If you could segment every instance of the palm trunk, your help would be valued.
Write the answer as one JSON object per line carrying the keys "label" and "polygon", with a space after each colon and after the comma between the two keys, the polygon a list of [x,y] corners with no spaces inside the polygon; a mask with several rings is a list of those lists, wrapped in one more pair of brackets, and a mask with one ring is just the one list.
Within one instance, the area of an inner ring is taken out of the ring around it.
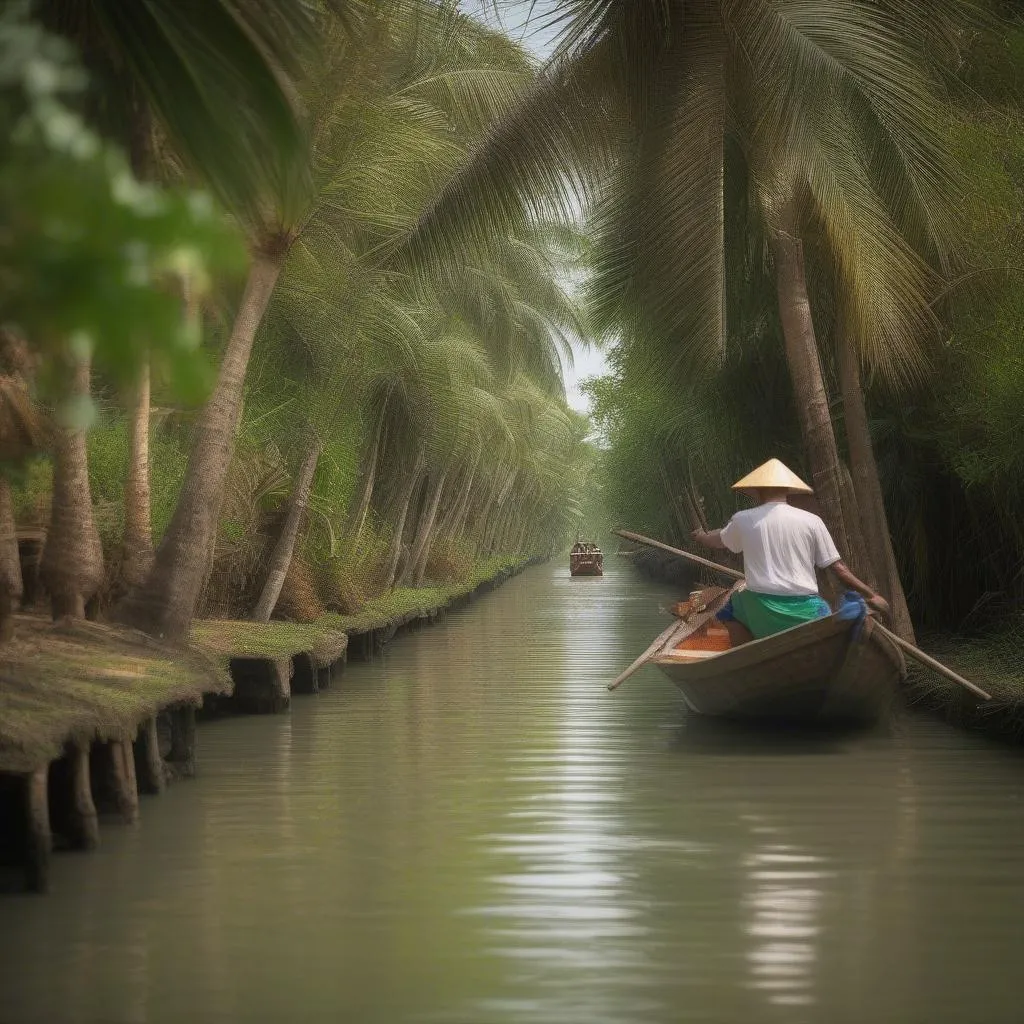
{"label": "palm trunk", "polygon": [[[103,555],[101,541],[94,521],[89,479],[86,433],[81,427],[58,427],[54,449],[51,518],[41,562],[41,576],[51,598],[52,613],[55,619],[63,617],[84,618],[86,602],[99,590],[103,577]],[[90,358],[74,360],[71,396],[87,401],[90,394]]]}
{"label": "palm trunk", "polygon": [[862,525],[861,502],[847,463],[841,459],[840,464],[842,509],[851,553],[850,564],[855,574],[875,589],[878,585],[878,578]]}
{"label": "palm trunk", "polygon": [[773,242],[779,308],[785,341],[786,352],[803,439],[811,469],[812,483],[826,523],[841,553],[849,559],[851,553],[842,507],[840,462],[817,345],[807,289],[802,241],[798,236],[794,207],[789,203]]}
{"label": "palm trunk", "polygon": [[466,533],[469,521],[469,515],[473,505],[473,484],[478,481],[477,471],[480,466],[480,456],[477,455],[463,489],[463,494],[450,529],[452,537],[458,541],[462,540]]}
{"label": "palm trunk", "polygon": [[300,526],[307,507],[313,479],[320,455],[321,447],[319,440],[314,438],[307,450],[291,493],[288,513],[269,560],[267,579],[253,614],[253,620],[261,622],[269,621],[280,595],[286,577],[292,561]]}
{"label": "palm trunk", "polygon": [[[150,366],[147,359],[142,365],[134,396],[135,400],[130,426],[129,463],[125,482],[124,511],[125,518],[122,538],[120,576],[129,589],[143,582],[153,563],[149,450],[149,437],[151,402]],[[154,162],[152,113],[147,100],[140,90],[133,88],[130,103],[128,150],[134,175],[141,181],[151,181]],[[186,318],[190,307],[189,290],[185,287]]]}
{"label": "palm trunk", "polygon": [[131,424],[129,465],[125,486],[124,508],[125,519],[122,546],[122,578],[130,587],[139,585],[145,578],[153,562],[149,456],[150,396],[150,369],[147,361],[142,368],[136,390],[136,399]]}
{"label": "palm trunk", "polygon": [[489,555],[494,553],[499,534],[499,529],[507,516],[508,510],[506,506],[506,500],[515,480],[517,474],[514,470],[508,477],[504,485],[499,492],[496,501],[497,510],[492,516],[487,526],[484,543],[484,549]]}
{"label": "palm trunk", "polygon": [[464,528],[469,509],[473,485],[480,459],[479,453],[472,464],[456,507],[456,511],[449,527],[450,533],[453,538],[458,539]]}
{"label": "palm trunk", "polygon": [[504,486],[501,481],[502,477],[496,472],[494,482],[487,500],[476,523],[478,539],[477,550],[487,551],[492,530],[493,520],[492,513],[496,505],[500,505],[504,491]]}
{"label": "palm trunk", "polygon": [[473,472],[475,468],[475,463],[462,470],[452,482],[457,484],[457,489],[454,498],[448,503],[446,508],[441,512],[436,531],[441,535],[452,536],[452,531],[458,518],[464,500],[471,485]]}
{"label": "palm trunk", "polygon": [[128,597],[121,618],[153,635],[175,640],[185,638],[207,573],[207,556],[215,536],[224,484],[234,450],[237,429],[241,413],[245,378],[255,336],[279,277],[287,248],[281,244],[273,253],[263,254],[254,259],[220,369],[216,386],[201,415],[177,507],[144,583]]}
{"label": "palm trunk", "polygon": [[419,526],[418,533],[410,558],[406,578],[411,580],[414,586],[419,587],[423,581],[438,510],[448,471],[444,470],[437,477],[426,502]]}
{"label": "palm trunk", "polygon": [[688,185],[706,191],[701,221],[704,225],[698,251],[710,266],[706,273],[709,303],[699,311],[700,329],[714,323],[712,343],[720,354],[725,352],[727,332],[726,309],[725,194],[725,129],[727,113],[725,71],[728,55],[721,0],[687,0],[680,6],[684,12],[682,30],[677,37],[681,43],[674,55],[674,64],[684,76],[680,84],[689,101],[680,107],[682,117],[674,127],[689,154],[685,168]]}
{"label": "palm trunk", "polygon": [[535,515],[535,511],[538,507],[537,502],[529,502],[524,508],[515,531],[515,539],[512,549],[513,553],[518,554],[524,553],[530,527]]}
{"label": "palm trunk", "polygon": [[381,410],[375,430],[373,441],[366,457],[362,477],[363,486],[359,500],[350,513],[346,529],[346,543],[351,549],[355,549],[364,526],[373,495],[384,425],[386,402]]}
{"label": "palm trunk", "polygon": [[525,521],[521,526],[515,549],[516,553],[521,555],[527,553],[528,524]]}
{"label": "palm trunk", "polygon": [[509,546],[511,540],[513,524],[519,511],[514,503],[508,502],[495,539],[494,554],[510,553]]}
{"label": "palm trunk", "polygon": [[906,641],[915,642],[914,630],[895,558],[880,479],[872,443],[862,387],[857,353],[851,339],[845,333],[840,339],[839,351],[841,387],[844,405],[845,425],[853,478],[858,497],[864,534],[882,594],[889,601],[892,611],[894,631]]}
{"label": "palm trunk", "polygon": [[0,642],[10,639],[13,631],[12,615],[23,593],[23,585],[12,500],[9,482],[5,476],[0,475]]}
{"label": "palm trunk", "polygon": [[425,461],[422,450],[420,450],[413,468],[399,499],[399,512],[392,538],[385,573],[385,588],[390,590],[395,586],[396,578],[401,555],[406,521],[412,499],[420,482]]}

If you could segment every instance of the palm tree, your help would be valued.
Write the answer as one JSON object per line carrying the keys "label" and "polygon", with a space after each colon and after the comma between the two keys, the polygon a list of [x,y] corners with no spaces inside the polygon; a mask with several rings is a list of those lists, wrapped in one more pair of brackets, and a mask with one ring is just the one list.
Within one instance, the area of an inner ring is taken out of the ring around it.
{"label": "palm tree", "polygon": [[[583,331],[578,313],[553,275],[568,270],[566,250],[580,244],[567,232],[547,223],[535,225],[526,238],[509,238],[497,252],[495,265],[465,265],[457,278],[447,274],[429,282],[423,274],[416,287],[365,268],[341,276],[313,259],[293,259],[276,291],[256,341],[262,355],[272,360],[272,375],[285,375],[296,386],[307,433],[312,423],[334,423],[346,407],[363,404],[370,422],[358,496],[349,509],[341,532],[344,555],[353,557],[372,502],[383,446],[400,437],[414,448],[423,445],[431,485],[415,524],[409,560],[400,577],[418,586],[423,580],[436,537],[450,517],[442,513],[446,484],[454,479],[467,444],[479,455],[481,426],[495,421],[497,381],[519,372],[533,373],[561,396],[560,361],[569,354],[566,330]],[[267,587],[286,576],[298,542],[296,509],[305,504],[320,445],[316,440],[307,450],[288,505],[291,510],[273,551],[257,615],[269,616],[281,586]],[[394,533],[389,565],[401,555],[405,521]],[[398,506],[408,514],[415,486],[407,503]]]}
{"label": "palm tree", "polygon": [[[70,38],[80,51],[93,82],[84,104],[92,122],[125,145],[137,178],[149,181],[161,175],[154,150],[157,126],[171,140],[176,152],[233,208],[249,207],[264,190],[276,164],[271,154],[296,151],[299,141],[298,126],[280,77],[300,54],[312,26],[306,6],[289,0],[242,8],[217,0],[187,10],[176,4],[151,4],[138,0],[34,0],[33,12],[50,28]],[[131,454],[126,481],[125,520],[120,566],[125,583],[136,584],[145,576],[152,559],[148,442],[150,403],[149,366],[142,359],[131,422]],[[72,525],[70,537],[52,536],[48,546],[61,553],[51,571],[64,571],[68,560],[90,566],[94,559],[82,545],[95,547],[90,531],[75,526],[77,515],[55,508],[53,526]],[[88,472],[84,443],[63,446],[55,463],[55,496],[72,494]],[[237,104],[238,83],[244,83],[249,102]]]}
{"label": "palm tree", "polygon": [[[871,4],[842,0],[811,6],[795,0],[636,0],[555,4],[563,33],[561,47],[523,107],[503,121],[407,242],[410,253],[452,253],[466,236],[484,246],[486,227],[502,216],[507,195],[575,180],[592,204],[600,234],[596,262],[603,323],[673,342],[677,360],[705,373],[727,349],[725,224],[746,186],[755,190],[769,235],[778,304],[793,388],[812,476],[827,519],[842,544],[846,537],[839,452],[831,419],[807,288],[803,233],[812,215],[847,257],[840,264],[852,307],[865,325],[871,284],[867,265],[844,248],[854,239],[901,234],[931,251],[949,241],[948,208],[957,193],[941,139],[923,48],[960,5]],[[887,337],[860,336],[869,347],[894,341],[897,357],[914,336],[925,292],[920,267],[904,257],[889,267],[873,262],[872,272],[886,271],[893,283]],[[586,195],[586,172],[597,166],[606,187]]]}
{"label": "palm tree", "polygon": [[[86,424],[70,420],[57,427],[54,451],[53,492],[50,523],[40,567],[42,579],[51,598],[53,618],[84,618],[86,604],[97,592],[103,580],[103,554],[99,533],[94,520],[86,448]],[[77,408],[79,417],[90,393],[90,353],[77,353],[68,360],[72,401],[64,415],[68,418]]]}
{"label": "palm tree", "polygon": [[27,387],[26,378],[32,371],[32,362],[27,345],[9,330],[0,330],[0,454],[7,469],[0,475],[0,641],[9,640],[13,632],[11,616],[24,588],[9,474],[11,468],[20,464],[43,445],[44,437],[42,417]]}
{"label": "palm tree", "polygon": [[279,598],[292,560],[301,525],[308,503],[314,476],[321,452],[321,442],[314,434],[305,446],[303,458],[287,504],[287,514],[269,558],[267,576],[252,617],[256,621],[269,621]]}
{"label": "palm tree", "polygon": [[330,21],[322,21],[321,58],[308,68],[302,92],[308,112],[304,158],[277,166],[277,180],[263,191],[262,207],[245,212],[252,261],[246,285],[226,347],[215,389],[198,422],[191,459],[178,505],[144,584],[130,597],[122,614],[130,621],[157,635],[182,636],[192,616],[205,573],[205,560],[196,554],[206,549],[213,534],[240,413],[246,371],[256,334],[282,272],[291,259],[344,259],[346,254],[363,250],[412,221],[464,153],[464,145],[493,120],[528,77],[528,66],[513,44],[475,27],[467,19],[425,2],[402,6],[400,17],[376,19],[357,53],[347,34]]}

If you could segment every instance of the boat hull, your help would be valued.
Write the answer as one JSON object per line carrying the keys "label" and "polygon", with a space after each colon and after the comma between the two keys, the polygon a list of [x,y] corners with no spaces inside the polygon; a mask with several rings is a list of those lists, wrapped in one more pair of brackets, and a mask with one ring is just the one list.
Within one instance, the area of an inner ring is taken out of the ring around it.
{"label": "boat hull", "polygon": [[603,576],[603,557],[599,554],[595,555],[587,553],[582,555],[570,557],[570,576]]}
{"label": "boat hull", "polygon": [[906,668],[901,653],[866,620],[858,640],[853,639],[855,624],[833,615],[720,653],[704,655],[681,651],[676,655],[663,652],[655,662],[677,687],[691,710],[703,715],[761,721],[783,721],[828,724],[869,724],[888,714]]}

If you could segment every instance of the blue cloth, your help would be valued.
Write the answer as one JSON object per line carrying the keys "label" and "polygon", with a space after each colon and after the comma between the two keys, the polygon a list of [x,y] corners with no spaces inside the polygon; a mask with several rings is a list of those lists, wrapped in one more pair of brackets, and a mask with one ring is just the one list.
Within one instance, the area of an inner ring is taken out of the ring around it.
{"label": "blue cloth", "polygon": [[859,641],[868,612],[867,604],[860,594],[853,591],[846,591],[843,595],[840,605],[835,614],[841,620],[854,620],[856,624],[852,634],[852,641]]}

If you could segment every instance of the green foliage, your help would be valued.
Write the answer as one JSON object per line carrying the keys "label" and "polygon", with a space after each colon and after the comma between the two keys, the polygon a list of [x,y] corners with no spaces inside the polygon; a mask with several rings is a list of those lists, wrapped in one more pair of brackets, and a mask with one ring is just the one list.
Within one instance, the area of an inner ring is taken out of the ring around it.
{"label": "green foliage", "polygon": [[37,457],[29,460],[16,469],[12,482],[12,498],[16,522],[22,526],[39,528],[48,525],[50,512],[50,499],[52,491],[52,464],[48,458]]}
{"label": "green foliage", "polygon": [[[124,522],[123,494],[130,451],[129,425],[123,411],[115,406],[104,404],[88,436],[90,483],[97,526],[100,532],[105,552],[112,553],[120,543]],[[154,540],[160,539],[171,518],[187,465],[188,453],[177,431],[159,424],[150,436],[151,478],[151,516]]]}
{"label": "green foliage", "polygon": [[127,379],[147,350],[186,394],[199,395],[205,383],[203,362],[195,357],[198,339],[185,326],[175,281],[182,272],[194,277],[240,269],[243,252],[234,234],[225,227],[208,198],[199,193],[177,194],[137,182],[122,155],[104,143],[67,107],[68,96],[82,83],[67,47],[26,19],[21,4],[0,14],[0,134],[10,142],[0,169],[0,313],[5,324],[25,336],[33,347],[48,357],[66,348],[93,350],[97,363],[115,376]]}
{"label": "green foliage", "polygon": [[1005,620],[1024,597],[1024,446],[1021,441],[1019,410],[1024,402],[1024,261],[1020,260],[1024,237],[1019,211],[1024,203],[1024,119],[1017,94],[1008,88],[1005,65],[979,62],[978,54],[996,46],[1019,44],[1020,28],[1009,25],[979,36],[964,68],[968,87],[961,92],[950,126],[950,138],[973,186],[961,210],[963,266],[957,270],[939,306],[946,340],[927,385],[897,399],[883,392],[874,395],[874,429],[898,557],[918,621],[935,629],[984,630]]}
{"label": "green foliage", "polygon": [[736,495],[729,489],[733,481],[773,454],[801,472],[803,459],[790,399],[788,377],[780,350],[771,346],[742,348],[735,346],[718,373],[696,377],[667,374],[650,360],[650,350],[620,345],[611,353],[612,374],[583,382],[583,390],[591,399],[593,416],[604,445],[603,466],[607,510],[616,525],[662,537],[684,540],[693,527],[687,501],[694,500],[712,527],[723,524],[736,508]]}
{"label": "green foliage", "polygon": [[[12,218],[26,258],[0,280],[2,311],[47,356],[72,343],[95,348],[100,395],[89,435],[90,474],[97,521],[107,553],[117,550],[124,525],[123,486],[131,442],[125,402],[111,399],[147,352],[155,373],[150,445],[154,540],[168,524],[189,458],[191,416],[166,407],[187,388],[221,345],[239,296],[240,245],[206,200],[137,183],[122,157],[87,129],[71,106],[131,144],[134,162],[155,180],[182,178],[196,170],[236,216],[251,248],[288,246],[284,270],[256,340],[204,605],[208,615],[247,615],[254,605],[310,436],[321,442],[321,454],[288,587],[330,607],[354,613],[383,594],[393,553],[408,559],[424,516],[426,481],[447,480],[426,577],[450,596],[506,549],[544,550],[577,523],[592,452],[584,444],[590,426],[565,406],[560,361],[569,357],[567,336],[587,330],[563,283],[578,267],[584,242],[570,226],[551,218],[546,195],[518,202],[490,247],[461,246],[453,259],[411,258],[407,239],[493,124],[510,110],[533,82],[532,63],[521,48],[444,4],[338,4],[350,17],[336,18],[325,5],[297,4],[303,25],[269,32],[287,0],[245,5],[211,2],[191,23],[175,5],[39,0],[48,22],[73,39],[85,37],[94,93],[77,92],[70,76],[37,96],[33,69],[3,85],[23,144],[50,162],[35,184],[11,177],[27,215],[62,227],[52,238]],[[30,465],[15,495],[20,515],[48,519],[49,467]],[[226,81],[253,82],[238,129],[218,147],[214,125],[225,123]],[[69,61],[67,49],[26,21],[23,36],[9,51],[23,57],[36,44],[55,68]],[[369,446],[381,436],[377,484],[364,523],[352,523]],[[289,83],[305,123],[280,146],[291,116],[266,74],[260,49]],[[184,330],[181,278],[188,278],[191,299],[202,296],[203,339]],[[402,537],[396,525],[398,499],[423,452],[423,471]],[[251,168],[239,163],[256,146]]]}
{"label": "green foliage", "polygon": [[408,618],[436,614],[444,610],[451,602],[472,592],[480,585],[522,565],[521,560],[502,556],[483,560],[456,584],[439,587],[399,588],[366,602],[353,614],[328,614],[311,623],[278,622],[264,623],[228,621],[204,621],[194,624],[191,639],[202,647],[223,656],[241,656],[279,658],[317,649],[322,644],[332,644],[337,633],[363,633],[399,625]]}

